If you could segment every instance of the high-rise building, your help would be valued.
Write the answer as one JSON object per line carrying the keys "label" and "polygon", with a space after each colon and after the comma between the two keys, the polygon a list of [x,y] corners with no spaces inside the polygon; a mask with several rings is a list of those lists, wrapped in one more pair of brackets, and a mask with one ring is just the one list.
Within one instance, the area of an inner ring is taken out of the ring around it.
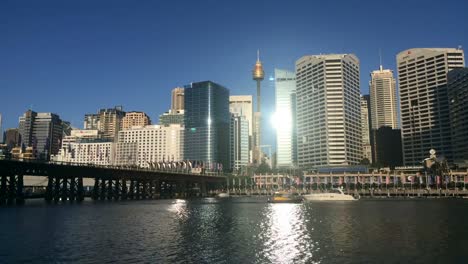
{"label": "high-rise building", "polygon": [[100,109],[97,114],[85,114],[84,128],[86,129],[97,130],[101,133],[103,138],[113,141],[117,138],[118,133],[121,127],[121,122],[126,113],[123,110],[122,106],[115,106],[117,107],[106,109]]}
{"label": "high-rise building", "polygon": [[128,130],[123,130],[119,132],[116,155],[116,165],[135,165],[141,167],[151,167],[150,163],[165,161],[173,161],[175,162],[182,161],[184,148],[184,129],[182,125],[174,124],[168,126],[152,125],[141,127],[133,127]]}
{"label": "high-rise building", "polygon": [[17,147],[19,147],[21,143],[21,135],[20,137],[19,129],[15,128],[9,128],[11,129],[6,129],[5,134],[5,139],[4,144],[8,145],[7,146],[7,150],[10,151],[14,148]]}
{"label": "high-rise building", "polygon": [[61,147],[61,142],[63,134],[63,123],[57,114],[49,113],[37,113],[29,109],[24,115],[20,117],[19,124],[19,130],[21,137],[23,147],[32,147],[34,157],[43,160],[49,160],[51,155],[56,155]]}
{"label": "high-rise building", "polygon": [[252,163],[253,155],[252,149],[253,139],[253,99],[251,95],[233,95],[229,97],[229,109],[231,113],[237,114],[241,116],[244,116],[248,124],[248,130],[249,134],[248,136],[249,144],[248,142],[249,154],[249,162]]}
{"label": "high-rise building", "polygon": [[295,121],[296,103],[296,77],[294,72],[287,71],[285,70],[275,69],[275,96],[276,100],[275,105],[275,115],[277,124],[276,131],[276,148],[277,146],[276,159],[277,167],[293,167],[297,161],[297,146],[295,126],[296,127]]}
{"label": "high-rise building", "polygon": [[185,99],[184,103],[185,107],[185,140],[184,155],[185,159],[204,161],[209,166],[215,166],[221,163],[225,171],[230,169],[230,124],[229,101],[229,89],[210,81],[204,81],[190,84],[185,87]]}
{"label": "high-rise building", "polygon": [[448,74],[448,94],[449,100],[450,120],[452,135],[452,146],[454,163],[461,168],[468,168],[468,94],[468,68],[452,69]]}
{"label": "high-rise building", "polygon": [[249,125],[246,117],[237,113],[231,113],[231,126],[230,130],[231,134],[230,138],[231,140],[231,156],[232,168],[235,172],[240,173],[246,172],[245,168],[246,168],[249,162]]}
{"label": "high-rise building", "polygon": [[379,166],[384,167],[389,167],[393,168],[397,166],[401,166],[403,162],[401,139],[401,129],[392,129],[392,127],[383,126],[378,129],[372,129],[371,138],[371,144],[373,148],[372,154],[373,156],[373,163]]}
{"label": "high-rise building", "polygon": [[373,161],[372,154],[372,150],[370,136],[370,111],[369,107],[370,101],[370,96],[368,95],[362,95],[361,98],[361,123],[362,139],[363,155],[363,159],[367,159],[371,164]]}
{"label": "high-rise building", "polygon": [[121,130],[125,130],[129,129],[134,126],[146,126],[151,124],[151,121],[149,117],[146,113],[142,112],[139,112],[134,111],[130,112],[127,112],[123,118],[122,117],[121,126]]}
{"label": "high-rise building", "polygon": [[383,69],[381,64],[379,70],[376,70],[371,73],[371,79],[369,83],[370,98],[371,126],[372,129],[377,129],[382,126],[387,126],[397,130],[398,126],[397,105],[397,97],[396,82],[392,71],[388,69]]}
{"label": "high-rise building", "polygon": [[258,164],[262,164],[262,156],[263,156],[261,148],[261,87],[260,83],[264,78],[264,73],[263,66],[260,60],[259,51],[257,51],[257,59],[256,63],[252,72],[253,78],[256,82],[257,88],[257,110],[254,115],[253,130],[253,163]]}
{"label": "high-rise building", "polygon": [[463,50],[450,48],[416,48],[400,52],[397,56],[397,62],[400,93],[401,115],[401,125],[404,165],[420,165],[423,159],[428,157],[430,149],[435,149],[440,157],[445,157],[450,163],[452,160],[452,153],[450,123],[449,112],[449,102],[447,92],[447,73],[451,70],[464,67],[464,57]]}
{"label": "high-rise building", "polygon": [[359,164],[362,158],[362,142],[360,101],[359,60],[354,54],[331,54],[325,55],[304,56],[296,62],[297,124],[298,166],[303,167],[311,167],[337,165],[350,165]]}
{"label": "high-rise building", "polygon": [[84,123],[84,129],[89,130],[98,130],[99,128],[99,114],[85,114]]}
{"label": "high-rise building", "polygon": [[159,116],[159,124],[161,125],[168,126],[172,124],[177,124],[184,125],[185,110],[179,110],[175,111],[171,110],[169,112],[163,113],[163,114]]}
{"label": "high-rise building", "polygon": [[179,87],[172,89],[171,104],[171,109],[174,113],[181,110],[184,110],[184,88]]}

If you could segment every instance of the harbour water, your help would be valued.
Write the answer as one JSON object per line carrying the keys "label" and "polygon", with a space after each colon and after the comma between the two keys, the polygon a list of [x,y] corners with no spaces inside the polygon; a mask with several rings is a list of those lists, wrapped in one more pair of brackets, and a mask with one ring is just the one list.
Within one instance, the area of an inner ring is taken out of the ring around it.
{"label": "harbour water", "polygon": [[41,201],[29,201],[25,206],[0,208],[0,263],[314,263],[465,263],[468,256],[468,199],[450,199],[362,200],[354,202],[324,202],[301,204],[267,204],[264,198],[230,198],[224,199],[207,198],[205,199],[108,202],[85,201],[81,204],[67,204],[47,205]]}

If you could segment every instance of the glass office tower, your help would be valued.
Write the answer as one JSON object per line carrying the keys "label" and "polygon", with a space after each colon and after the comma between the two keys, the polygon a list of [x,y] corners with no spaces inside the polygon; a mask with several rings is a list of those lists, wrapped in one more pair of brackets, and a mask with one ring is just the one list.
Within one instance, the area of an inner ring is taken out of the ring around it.
{"label": "glass office tower", "polygon": [[296,90],[296,82],[295,73],[279,69],[275,69],[275,76],[276,116],[275,122],[277,122],[276,133],[277,155],[277,167],[292,167],[295,165],[297,157],[297,152],[295,126],[295,108],[296,100],[295,96]]}
{"label": "glass office tower", "polygon": [[185,136],[184,159],[203,161],[205,168],[209,169],[222,164],[223,171],[229,170],[230,166],[230,124],[229,101],[229,89],[210,81],[196,82],[186,86],[184,99],[185,111]]}

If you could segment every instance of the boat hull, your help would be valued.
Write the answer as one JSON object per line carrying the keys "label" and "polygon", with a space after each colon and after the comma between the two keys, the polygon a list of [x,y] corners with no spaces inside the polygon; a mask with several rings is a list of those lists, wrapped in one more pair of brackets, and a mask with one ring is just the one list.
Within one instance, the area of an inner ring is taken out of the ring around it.
{"label": "boat hull", "polygon": [[304,195],[303,197],[305,201],[355,201],[358,199],[356,199],[350,195],[346,195],[332,194],[322,193],[324,194],[312,194]]}

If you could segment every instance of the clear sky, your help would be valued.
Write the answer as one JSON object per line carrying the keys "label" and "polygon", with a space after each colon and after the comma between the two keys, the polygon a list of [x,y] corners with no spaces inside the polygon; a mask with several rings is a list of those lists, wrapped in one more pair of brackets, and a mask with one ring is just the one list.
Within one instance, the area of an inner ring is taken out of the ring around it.
{"label": "clear sky", "polygon": [[[354,53],[359,57],[361,64],[361,92],[368,93],[369,73],[379,66],[379,49],[382,49],[384,68],[395,69],[395,57],[398,52],[415,47],[468,47],[468,0],[422,1],[417,0],[372,1],[354,0],[302,1],[204,1],[200,0],[180,1],[115,1],[80,0],[70,1],[42,1],[2,0],[0,6],[0,111],[3,115],[4,127],[17,127],[19,116],[31,107],[37,112],[54,112],[81,129],[84,113],[95,113],[97,109],[123,105],[125,110],[141,110],[149,114],[153,121],[158,122],[158,116],[170,107],[170,92],[172,88],[197,81],[212,80],[229,88],[232,94],[255,94],[255,83],[250,74],[256,59],[256,50],[260,49],[267,77],[272,76],[274,68],[294,70],[295,61],[302,56],[324,53]],[[262,110],[265,109],[265,134],[269,134],[265,144],[274,144],[269,118],[274,108],[274,85],[266,78],[263,84]]]}

